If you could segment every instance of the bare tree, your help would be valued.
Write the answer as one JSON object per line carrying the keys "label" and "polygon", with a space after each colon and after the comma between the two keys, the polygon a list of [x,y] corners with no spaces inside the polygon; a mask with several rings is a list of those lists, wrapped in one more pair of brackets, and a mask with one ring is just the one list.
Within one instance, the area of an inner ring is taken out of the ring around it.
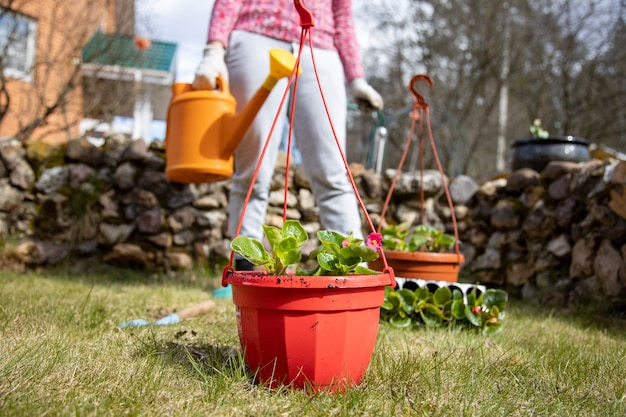
{"label": "bare tree", "polygon": [[[528,128],[534,118],[540,117],[554,134],[568,134],[585,137],[593,142],[624,148],[625,92],[623,77],[625,58],[623,50],[624,28],[624,0],[591,0],[584,2],[561,0],[510,0],[499,2],[479,2],[471,0],[389,1],[380,0],[365,3],[357,17],[367,22],[370,44],[363,56],[369,73],[375,73],[371,83],[384,95],[388,117],[401,112],[411,103],[406,84],[413,73],[426,73],[434,79],[434,89],[425,91],[433,112],[433,124],[440,154],[446,171],[451,175],[462,173],[485,175],[496,171],[496,148],[502,89],[508,87],[508,118],[504,135],[508,144],[514,140],[528,135]],[[398,124],[399,132],[394,132],[397,126],[390,126],[390,141],[403,142],[407,126]],[[387,162],[392,167],[398,159],[391,146]],[[509,29],[508,52],[504,34],[505,22]],[[504,63],[508,66],[506,74],[502,71]]]}
{"label": "bare tree", "polygon": [[[20,140],[26,140],[48,136],[69,139],[77,134],[78,126],[84,111],[91,112],[89,105],[95,106],[94,101],[87,100],[89,104],[85,109],[81,71],[83,48],[98,29],[128,32],[132,36],[134,15],[127,16],[128,10],[132,10],[132,0],[123,0],[131,8],[122,8],[108,20],[104,18],[111,4],[111,0],[79,0],[70,2],[62,0],[49,0],[45,2],[33,0],[1,0],[0,5],[2,59],[0,57],[0,125],[4,134],[10,134]],[[23,59],[26,52],[31,57],[25,61],[27,65],[17,75],[11,71],[13,64],[5,57],[16,56]],[[108,101],[122,103],[129,92],[120,92],[109,88]],[[113,53],[113,44],[98,51],[98,53]],[[20,50],[23,44],[35,50]]]}

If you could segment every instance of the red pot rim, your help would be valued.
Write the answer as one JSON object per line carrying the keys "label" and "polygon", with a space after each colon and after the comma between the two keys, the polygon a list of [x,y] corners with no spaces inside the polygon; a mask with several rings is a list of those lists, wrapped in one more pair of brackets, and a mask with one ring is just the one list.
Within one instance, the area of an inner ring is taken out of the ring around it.
{"label": "red pot rim", "polygon": [[361,288],[385,286],[390,285],[395,287],[395,278],[392,268],[375,275],[322,276],[301,276],[293,274],[279,275],[269,275],[265,273],[256,271],[234,271],[227,266],[224,270],[222,282],[224,286],[228,284],[236,285],[266,287],[281,288]]}

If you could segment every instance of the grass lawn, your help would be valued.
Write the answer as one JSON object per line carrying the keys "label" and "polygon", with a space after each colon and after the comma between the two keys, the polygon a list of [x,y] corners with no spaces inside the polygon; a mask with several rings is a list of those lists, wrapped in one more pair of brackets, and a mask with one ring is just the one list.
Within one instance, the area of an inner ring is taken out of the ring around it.
{"label": "grass lawn", "polygon": [[123,321],[138,318],[153,320],[208,298],[220,279],[205,277],[203,272],[168,276],[76,264],[51,271],[22,273],[0,272],[0,416],[122,416],[536,416],[626,416],[626,319],[623,312],[585,308],[574,311],[553,310],[510,299],[502,333],[489,338],[470,330],[460,328],[399,330],[381,322],[377,346],[363,384],[344,393],[310,395],[287,389],[270,390],[253,384],[241,356],[232,301],[219,299],[213,312],[173,325],[118,329]]}

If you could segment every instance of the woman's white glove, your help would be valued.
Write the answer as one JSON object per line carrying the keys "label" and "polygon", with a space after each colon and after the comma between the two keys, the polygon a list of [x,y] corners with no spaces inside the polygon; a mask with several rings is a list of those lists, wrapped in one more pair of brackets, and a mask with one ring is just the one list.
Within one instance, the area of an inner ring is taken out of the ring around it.
{"label": "woman's white glove", "polygon": [[203,58],[198,67],[195,73],[195,77],[192,86],[194,90],[213,90],[217,87],[216,82],[216,78],[219,74],[228,82],[228,73],[225,62],[225,50],[221,43],[214,42],[206,45],[204,51]]}
{"label": "woman's white glove", "polygon": [[374,88],[370,86],[364,78],[355,78],[350,82],[349,89],[352,96],[358,105],[360,110],[364,112],[370,112],[374,110],[381,110],[383,107],[383,101],[381,96]]}

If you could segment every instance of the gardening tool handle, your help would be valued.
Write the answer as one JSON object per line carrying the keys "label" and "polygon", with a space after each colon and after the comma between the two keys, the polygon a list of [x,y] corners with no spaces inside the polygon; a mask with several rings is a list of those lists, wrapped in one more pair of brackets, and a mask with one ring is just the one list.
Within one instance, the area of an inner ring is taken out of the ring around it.
{"label": "gardening tool handle", "polygon": [[213,309],[216,305],[213,300],[208,300],[203,302],[202,302],[186,308],[177,313],[181,321],[185,319],[197,316],[205,313]]}

